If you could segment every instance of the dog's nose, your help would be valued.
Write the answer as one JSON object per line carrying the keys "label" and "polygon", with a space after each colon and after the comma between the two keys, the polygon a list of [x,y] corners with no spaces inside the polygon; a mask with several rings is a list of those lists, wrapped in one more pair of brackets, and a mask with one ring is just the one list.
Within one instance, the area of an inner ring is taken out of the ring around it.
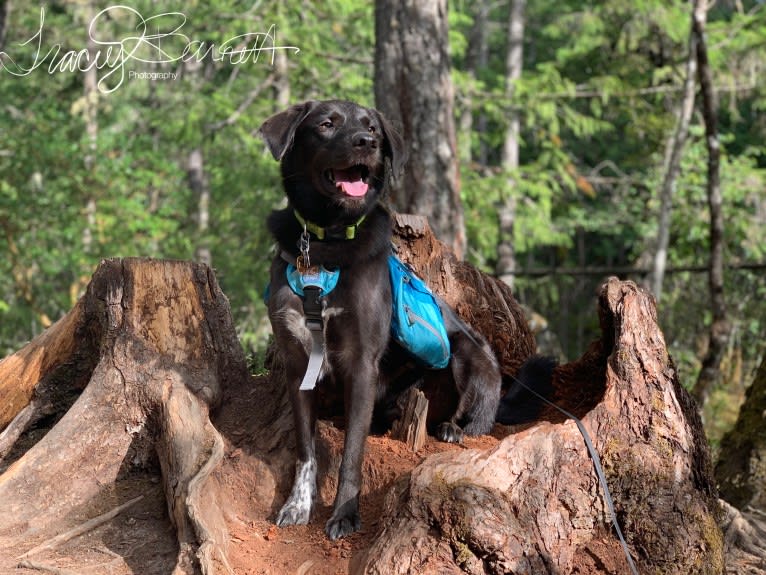
{"label": "dog's nose", "polygon": [[374,137],[370,133],[366,132],[360,132],[355,135],[354,140],[354,147],[372,147],[375,142]]}

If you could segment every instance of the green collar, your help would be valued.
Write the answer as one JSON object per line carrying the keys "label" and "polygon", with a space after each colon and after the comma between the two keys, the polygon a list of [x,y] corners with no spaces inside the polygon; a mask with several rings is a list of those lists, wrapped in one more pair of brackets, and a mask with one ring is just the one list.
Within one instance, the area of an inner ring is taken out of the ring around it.
{"label": "green collar", "polygon": [[297,210],[293,210],[295,216],[298,222],[307,230],[316,236],[319,240],[332,239],[343,239],[350,240],[355,239],[358,226],[362,224],[366,217],[364,214],[355,224],[343,227],[335,228],[324,228],[312,222],[305,219]]}

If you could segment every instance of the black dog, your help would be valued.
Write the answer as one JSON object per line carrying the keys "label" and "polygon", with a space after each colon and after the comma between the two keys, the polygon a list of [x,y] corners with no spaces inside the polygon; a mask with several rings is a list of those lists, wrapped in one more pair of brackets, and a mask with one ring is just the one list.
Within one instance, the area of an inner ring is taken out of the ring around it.
{"label": "black dog", "polygon": [[[308,523],[316,495],[316,465],[314,436],[317,413],[315,390],[300,391],[312,349],[316,350],[316,330],[324,334],[324,353],[318,387],[330,381],[343,387],[346,424],[344,448],[334,509],[325,529],[332,540],[360,529],[359,497],[364,446],[370,427],[375,401],[385,396],[386,378],[380,369],[384,358],[397,354],[390,336],[391,298],[387,259],[391,251],[391,219],[388,211],[379,202],[384,197],[387,178],[401,170],[405,157],[402,139],[379,112],[347,101],[310,101],[290,108],[269,118],[259,129],[274,157],[281,162],[281,175],[290,207],[272,213],[267,223],[281,250],[271,265],[269,312],[278,351],[282,358],[294,416],[297,439],[297,460],[294,487],[275,520],[279,526]],[[449,369],[459,398],[453,415],[438,427],[437,436],[444,441],[461,441],[463,432],[474,435],[487,433],[493,424],[500,396],[501,378],[498,365],[485,340],[443,306],[452,352]],[[317,299],[315,291],[300,298],[286,279],[289,264],[309,274],[323,268],[339,275],[333,290]]]}

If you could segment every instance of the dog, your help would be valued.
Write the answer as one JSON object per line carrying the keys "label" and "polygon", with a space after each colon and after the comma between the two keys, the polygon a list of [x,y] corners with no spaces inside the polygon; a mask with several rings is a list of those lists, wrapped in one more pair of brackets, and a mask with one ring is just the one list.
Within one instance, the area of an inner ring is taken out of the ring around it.
{"label": "dog", "polygon": [[[282,181],[289,206],[272,212],[267,223],[279,251],[271,264],[268,309],[277,351],[281,357],[295,424],[297,460],[292,490],[275,518],[278,526],[308,523],[316,497],[315,425],[317,417],[316,390],[301,390],[315,344],[311,327],[323,334],[324,347],[317,387],[332,384],[343,388],[345,440],[333,510],[324,530],[333,541],[360,529],[359,497],[362,481],[362,458],[376,405],[395,405],[391,398],[401,391],[401,385],[390,385],[401,353],[390,334],[392,297],[387,260],[392,249],[392,219],[383,203],[388,181],[400,173],[406,160],[403,140],[382,113],[346,100],[307,101],[269,117],[258,130],[275,159],[279,161]],[[464,435],[487,434],[494,423],[500,398],[501,376],[497,361],[486,341],[440,301],[452,351],[448,371],[458,398],[450,416],[436,426],[436,436],[443,441],[460,442]],[[288,269],[338,272],[336,287],[318,299],[299,296],[287,280]],[[412,384],[423,380],[417,375]]]}

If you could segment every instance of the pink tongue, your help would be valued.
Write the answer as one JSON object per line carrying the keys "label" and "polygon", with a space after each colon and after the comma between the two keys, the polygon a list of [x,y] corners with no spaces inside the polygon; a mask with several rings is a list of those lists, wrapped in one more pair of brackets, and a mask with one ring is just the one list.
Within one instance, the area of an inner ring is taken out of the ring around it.
{"label": "pink tongue", "polygon": [[336,187],[340,188],[347,195],[355,197],[360,197],[365,195],[368,190],[368,185],[362,180],[358,169],[345,170],[337,169],[334,172]]}

